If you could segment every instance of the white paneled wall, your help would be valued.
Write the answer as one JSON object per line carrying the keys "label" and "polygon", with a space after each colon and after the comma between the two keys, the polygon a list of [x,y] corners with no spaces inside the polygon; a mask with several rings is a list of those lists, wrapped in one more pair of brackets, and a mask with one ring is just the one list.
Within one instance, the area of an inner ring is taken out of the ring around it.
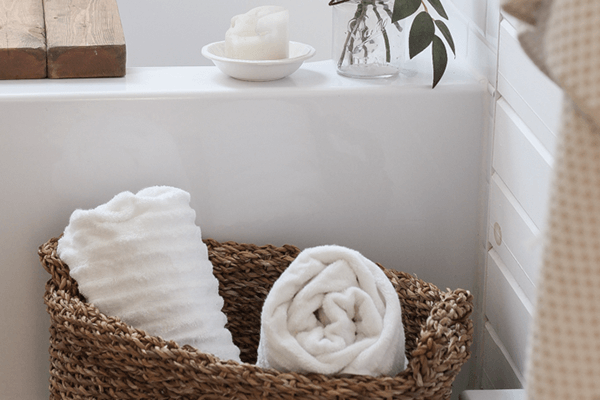
{"label": "white paneled wall", "polygon": [[467,56],[474,69],[489,81],[489,132],[485,133],[487,140],[487,207],[486,236],[482,241],[485,266],[481,281],[483,289],[478,298],[478,338],[475,348],[476,367],[471,384],[483,389],[506,389],[523,387],[527,360],[527,347],[533,316],[536,283],[540,262],[542,234],[545,228],[548,195],[561,112],[561,90],[537,69],[521,48],[517,37],[518,21],[500,11],[500,0],[452,0],[468,26],[467,43]]}
{"label": "white paneled wall", "polygon": [[513,108],[518,111],[519,116],[544,145],[548,151],[553,151],[556,144],[556,134],[560,119],[561,103],[560,98],[561,94],[560,89],[543,74],[537,68],[528,58],[520,47],[517,38],[517,31],[510,21],[515,23],[514,19],[504,19],[500,26],[500,32],[498,74],[498,89],[500,93]]}
{"label": "white paneled wall", "polygon": [[490,173],[488,232],[488,258],[485,271],[486,281],[483,313],[485,317],[484,359],[482,387],[500,389],[523,386],[527,362],[526,356],[535,299],[535,289],[539,268],[543,234],[545,227],[548,193],[550,188],[557,134],[560,122],[562,91],[536,67],[521,49],[517,36],[518,21],[501,14],[499,21],[498,61],[492,159]]}

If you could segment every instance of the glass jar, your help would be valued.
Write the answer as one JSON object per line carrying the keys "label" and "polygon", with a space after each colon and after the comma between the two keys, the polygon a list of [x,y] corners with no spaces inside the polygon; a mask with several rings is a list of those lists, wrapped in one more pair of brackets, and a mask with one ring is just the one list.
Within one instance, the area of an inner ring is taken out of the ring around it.
{"label": "glass jar", "polygon": [[402,32],[402,28],[398,22],[392,24],[391,20],[394,0],[332,0],[330,4],[333,5],[333,59],[336,64],[338,73],[345,76],[356,78],[384,78],[394,76],[398,74],[406,53],[405,38]]}

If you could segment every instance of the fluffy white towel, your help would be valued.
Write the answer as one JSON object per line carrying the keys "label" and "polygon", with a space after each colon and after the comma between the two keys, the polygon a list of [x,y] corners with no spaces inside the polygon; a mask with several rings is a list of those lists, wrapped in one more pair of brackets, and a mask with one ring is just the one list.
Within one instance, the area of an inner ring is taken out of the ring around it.
{"label": "fluffy white towel", "polygon": [[394,376],[406,367],[404,332],[399,299],[391,283],[380,268],[358,252],[344,247],[331,245],[311,248],[302,251],[275,283],[268,295],[263,308],[257,365],[264,368],[270,367],[287,372],[334,374],[387,375]]}
{"label": "fluffy white towel", "polygon": [[223,359],[239,360],[239,349],[233,344],[231,334],[225,327],[226,317],[221,310],[224,303],[218,292],[218,281],[214,276],[206,245],[202,242],[200,229],[195,223],[196,212],[189,206],[190,194],[182,190],[164,186],[145,188],[137,193],[122,192],[107,203],[90,210],[77,210],[72,213],[70,221],[58,243],[57,251],[60,258],[69,265],[72,277],[77,280],[81,293],[104,313],[118,317],[132,326],[182,345],[187,344]]}

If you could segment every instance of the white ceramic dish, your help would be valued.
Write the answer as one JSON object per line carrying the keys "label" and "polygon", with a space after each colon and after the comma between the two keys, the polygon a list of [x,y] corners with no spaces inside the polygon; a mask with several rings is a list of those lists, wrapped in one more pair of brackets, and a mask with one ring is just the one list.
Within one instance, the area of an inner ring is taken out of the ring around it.
{"label": "white ceramic dish", "polygon": [[315,53],[315,49],[309,45],[290,41],[289,46],[289,58],[276,60],[247,60],[233,59],[225,57],[225,42],[221,41],[205,45],[202,49],[202,55],[213,62],[222,72],[234,78],[247,81],[270,81],[283,78],[295,72],[302,64],[306,60],[312,57]]}

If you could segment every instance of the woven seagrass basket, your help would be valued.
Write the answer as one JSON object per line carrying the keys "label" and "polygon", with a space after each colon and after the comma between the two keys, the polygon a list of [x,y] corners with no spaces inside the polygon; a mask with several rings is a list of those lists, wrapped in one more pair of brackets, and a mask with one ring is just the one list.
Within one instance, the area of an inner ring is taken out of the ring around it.
{"label": "woven seagrass basket", "polygon": [[299,249],[290,245],[278,247],[205,240],[225,304],[223,310],[228,317],[228,328],[241,352],[242,363],[222,360],[188,346],[181,346],[147,334],[126,324],[117,318],[104,315],[79,293],[77,282],[69,276],[69,267],[56,255],[57,237],[39,247],[40,261],[52,278],[46,283],[45,302],[51,318],[50,337],[50,399],[353,399],[425,399],[430,400],[449,399],[453,382],[461,367],[469,357],[474,325],[469,317],[473,307],[471,294],[463,289],[442,292],[435,286],[407,274],[382,268],[397,291],[403,310],[408,368],[394,377],[346,376],[340,377],[315,374],[284,373],[255,366],[260,330],[260,316],[263,303],[273,283],[299,253]]}

